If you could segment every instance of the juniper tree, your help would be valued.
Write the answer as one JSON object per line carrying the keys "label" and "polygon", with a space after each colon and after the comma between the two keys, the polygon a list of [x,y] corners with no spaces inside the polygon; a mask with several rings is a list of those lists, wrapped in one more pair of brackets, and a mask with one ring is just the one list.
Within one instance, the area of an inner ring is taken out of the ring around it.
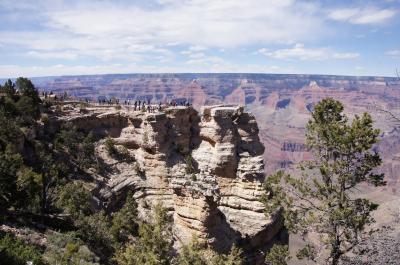
{"label": "juniper tree", "polygon": [[[373,128],[373,120],[368,113],[357,115],[350,121],[343,112],[344,108],[340,102],[330,98],[326,98],[316,105],[306,128],[306,141],[313,156],[312,160],[300,164],[300,176],[296,177],[280,172],[266,179],[265,186],[266,194],[263,200],[266,207],[266,213],[270,214],[282,207],[284,214],[286,227],[292,232],[306,235],[309,230],[319,234],[323,250],[328,250],[330,256],[326,259],[327,264],[338,264],[342,256],[357,246],[366,226],[374,221],[370,213],[377,208],[376,204],[364,198],[358,198],[354,192],[360,183],[367,182],[376,186],[385,185],[384,174],[376,174],[374,170],[382,161],[378,153],[372,149],[378,141],[380,130]],[[310,243],[301,254],[314,253],[313,247]]]}
{"label": "juniper tree", "polygon": [[127,244],[125,248],[119,250],[115,256],[116,263],[119,265],[134,265],[138,264],[149,265],[168,265],[173,264],[173,243],[172,224],[170,218],[167,213],[167,209],[160,204],[157,204],[154,209],[153,223],[143,223],[139,225],[138,238],[134,244]]}

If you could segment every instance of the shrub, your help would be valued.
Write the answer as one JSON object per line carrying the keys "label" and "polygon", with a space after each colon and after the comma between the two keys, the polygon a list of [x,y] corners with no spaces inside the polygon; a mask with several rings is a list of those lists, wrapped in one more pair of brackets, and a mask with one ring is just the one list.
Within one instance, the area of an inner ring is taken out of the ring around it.
{"label": "shrub", "polygon": [[32,246],[25,244],[23,241],[8,234],[0,234],[0,250],[1,264],[6,265],[26,265],[30,261],[35,265],[45,265],[46,263],[42,260],[40,251],[36,248]]}
{"label": "shrub", "polygon": [[113,158],[122,161],[129,162],[133,161],[133,157],[130,154],[128,150],[125,146],[121,146],[118,148],[116,147],[115,142],[112,138],[108,137],[105,142],[105,146],[107,153]]}
{"label": "shrub", "polygon": [[75,222],[75,226],[79,229],[79,233],[86,243],[90,245],[92,249],[96,251],[96,253],[100,255],[104,258],[108,258],[114,251],[113,246],[113,240],[110,231],[110,219],[104,211],[100,211],[100,212],[87,216],[80,218]]}
{"label": "shrub", "polygon": [[126,242],[129,236],[133,236],[137,235],[138,226],[137,223],[137,204],[135,201],[131,192],[128,192],[126,200],[124,205],[119,211],[114,214],[112,221],[112,225],[110,231],[116,242]]}
{"label": "shrub", "polygon": [[134,244],[128,244],[125,248],[118,251],[115,257],[115,259],[118,265],[122,265],[145,264],[149,265],[151,264],[168,265],[172,264],[173,256],[173,239],[171,221],[166,209],[159,204],[155,206],[154,213],[154,223],[142,223],[139,228],[139,236],[137,242]]}
{"label": "shrub", "polygon": [[115,157],[117,155],[118,151],[115,146],[115,142],[112,138],[108,137],[105,142],[105,147],[107,152],[110,156]]}
{"label": "shrub", "polygon": [[73,233],[61,234],[57,233],[52,235],[48,239],[48,246],[46,250],[45,257],[46,261],[51,264],[66,265],[76,264],[87,265],[97,265],[100,263],[97,263],[98,259],[83,243],[77,236],[77,235]]}
{"label": "shrub", "polygon": [[185,157],[185,163],[186,165],[185,170],[187,174],[192,174],[196,173],[195,165],[194,164],[195,162],[192,156],[190,154]]}
{"label": "shrub", "polygon": [[82,185],[82,183],[78,183],[72,182],[73,183],[68,183],[59,189],[58,195],[57,206],[63,209],[67,212],[72,215],[73,218],[78,218],[82,215],[87,215],[91,213],[90,206],[91,195],[89,191],[85,189]]}
{"label": "shrub", "polygon": [[274,245],[269,251],[267,255],[266,256],[266,262],[271,265],[286,265],[288,260],[290,259],[289,254],[289,250],[287,245]]}

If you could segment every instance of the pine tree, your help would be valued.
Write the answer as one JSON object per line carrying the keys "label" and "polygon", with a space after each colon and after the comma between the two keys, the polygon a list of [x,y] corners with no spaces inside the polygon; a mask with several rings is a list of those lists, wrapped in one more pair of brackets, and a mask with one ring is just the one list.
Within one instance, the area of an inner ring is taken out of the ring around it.
{"label": "pine tree", "polygon": [[167,213],[167,210],[161,204],[157,204],[154,209],[154,222],[150,223],[142,223],[139,228],[139,236],[137,240],[134,244],[129,244],[123,249],[117,252],[115,259],[118,265],[168,265],[172,264],[173,256],[173,246],[172,227],[170,218]]}
{"label": "pine tree", "polygon": [[207,265],[207,263],[203,255],[202,250],[203,250],[197,239],[197,238],[194,237],[190,243],[191,244],[185,245],[181,248],[179,257],[178,262],[179,265]]}
{"label": "pine tree", "polygon": [[[311,118],[307,125],[306,139],[314,160],[303,163],[300,167],[302,174],[295,178],[280,172],[266,179],[266,195],[263,200],[266,207],[266,213],[271,214],[283,205],[286,227],[293,232],[305,234],[309,231],[314,231],[320,234],[322,244],[329,251],[328,264],[337,265],[343,255],[357,246],[366,226],[372,222],[371,212],[378,206],[366,199],[353,196],[358,184],[366,182],[376,186],[385,185],[384,175],[374,173],[374,169],[381,164],[381,158],[372,148],[378,142],[379,130],[373,128],[373,122],[371,117],[367,112],[360,116],[356,115],[350,123],[343,111],[343,105],[338,101],[328,97],[316,105]],[[306,251],[302,253],[311,253],[314,251]]]}
{"label": "pine tree", "polygon": [[137,204],[135,201],[131,192],[128,192],[126,200],[124,205],[119,211],[114,214],[112,221],[112,225],[110,231],[113,237],[116,242],[122,243],[127,241],[129,236],[133,236],[137,235],[138,230],[137,219]]}

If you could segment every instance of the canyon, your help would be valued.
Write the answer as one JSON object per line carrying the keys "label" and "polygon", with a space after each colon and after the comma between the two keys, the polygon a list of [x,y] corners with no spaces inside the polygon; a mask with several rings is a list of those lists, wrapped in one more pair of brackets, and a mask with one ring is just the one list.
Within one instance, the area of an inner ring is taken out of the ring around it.
{"label": "canyon", "polygon": [[390,77],[364,77],[313,75],[238,74],[237,74],[123,74],[115,75],[71,76],[33,78],[32,80],[39,89],[61,95],[65,92],[74,97],[82,99],[86,98],[96,101],[100,98],[113,98],[136,100],[150,100],[155,103],[176,100],[189,100],[197,110],[203,105],[232,104],[242,105],[255,116],[259,126],[261,142],[267,147],[264,153],[265,168],[267,175],[281,168],[289,170],[294,169],[297,163],[310,157],[304,142],[305,126],[313,106],[321,99],[327,97],[333,97],[343,102],[347,114],[352,115],[368,112],[373,116],[376,127],[382,130],[382,139],[377,148],[382,154],[384,163],[380,170],[386,173],[388,185],[384,190],[385,194],[398,195],[400,159],[400,151],[399,124],[383,110],[389,110],[394,114],[400,117],[400,82],[398,78]]}

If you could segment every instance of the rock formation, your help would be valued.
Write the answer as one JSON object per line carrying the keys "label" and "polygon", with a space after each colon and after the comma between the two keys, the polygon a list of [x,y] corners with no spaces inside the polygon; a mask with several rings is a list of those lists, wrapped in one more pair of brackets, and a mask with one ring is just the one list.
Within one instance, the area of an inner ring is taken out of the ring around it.
{"label": "rock formation", "polygon": [[[240,245],[250,252],[264,247],[281,229],[283,223],[279,214],[269,217],[265,216],[260,198],[263,192],[262,184],[265,177],[263,157],[264,147],[258,136],[259,130],[254,116],[245,111],[243,107],[231,105],[221,105],[201,108],[200,116],[194,108],[180,106],[167,108],[162,112],[151,113],[135,112],[124,107],[120,110],[115,110],[95,108],[87,110],[89,114],[68,114],[66,120],[81,129],[94,132],[102,137],[96,148],[97,155],[105,165],[106,173],[99,175],[97,185],[93,191],[101,205],[107,203],[111,208],[127,188],[134,189],[134,196],[138,202],[141,218],[148,218],[151,205],[160,202],[171,211],[174,221],[174,229],[178,244],[188,243],[194,235],[203,243],[223,252],[229,250],[232,244]],[[129,161],[119,161],[112,158],[105,152],[104,141],[105,136],[113,138],[118,148],[125,148],[133,159]]]}
{"label": "rock formation", "polygon": [[[389,150],[385,150],[384,164],[382,168],[386,175],[392,192],[400,190],[399,161],[391,159],[399,156],[400,140],[391,132],[396,125],[387,114],[378,109],[392,110],[396,115],[400,117],[400,79],[392,77],[365,77],[314,75],[237,74],[208,74],[129,74],[33,78],[35,85],[41,89],[61,94],[65,91],[76,97],[96,99],[100,97],[138,100],[149,99],[156,102],[174,99],[189,99],[197,109],[202,105],[221,104],[244,104],[256,117],[259,125],[261,142],[268,147],[264,154],[267,172],[272,172],[279,168],[292,168],[299,162],[310,158],[310,154],[304,147],[304,140],[305,126],[314,105],[324,97],[333,97],[341,101],[345,106],[345,110],[350,115],[359,114],[366,111],[372,115],[378,127],[384,132],[383,138],[389,137],[393,147]],[[385,139],[380,145],[382,149],[388,149],[384,145]]]}

